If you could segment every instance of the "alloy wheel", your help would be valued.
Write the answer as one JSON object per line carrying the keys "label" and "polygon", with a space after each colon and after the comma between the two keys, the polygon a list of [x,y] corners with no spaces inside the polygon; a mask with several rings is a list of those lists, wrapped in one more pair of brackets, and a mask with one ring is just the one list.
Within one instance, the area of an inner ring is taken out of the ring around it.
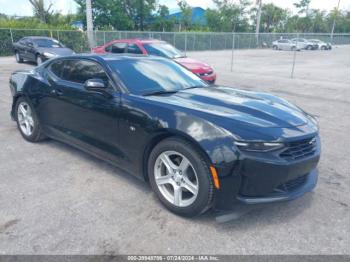
{"label": "alloy wheel", "polygon": [[154,175],[156,184],[163,197],[168,201],[174,205],[178,207],[186,207],[192,204],[196,199],[199,191],[199,187],[198,178],[195,170],[189,160],[185,156],[178,152],[174,151],[165,151],[160,154],[155,162],[154,171]]}
{"label": "alloy wheel", "polygon": [[33,132],[34,128],[34,120],[31,108],[27,102],[22,102],[18,105],[17,116],[19,126],[23,134],[27,136],[31,136]]}

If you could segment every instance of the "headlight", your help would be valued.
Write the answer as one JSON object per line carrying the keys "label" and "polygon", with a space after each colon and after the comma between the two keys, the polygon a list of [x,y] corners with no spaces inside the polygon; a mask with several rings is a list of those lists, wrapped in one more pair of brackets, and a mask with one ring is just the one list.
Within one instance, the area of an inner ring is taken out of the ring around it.
{"label": "headlight", "polygon": [[247,142],[235,141],[235,145],[240,149],[243,151],[260,152],[266,152],[276,150],[281,148],[285,145],[283,143],[275,142]]}
{"label": "headlight", "polygon": [[44,52],[43,54],[45,57],[52,58],[58,56],[56,54],[48,52]]}

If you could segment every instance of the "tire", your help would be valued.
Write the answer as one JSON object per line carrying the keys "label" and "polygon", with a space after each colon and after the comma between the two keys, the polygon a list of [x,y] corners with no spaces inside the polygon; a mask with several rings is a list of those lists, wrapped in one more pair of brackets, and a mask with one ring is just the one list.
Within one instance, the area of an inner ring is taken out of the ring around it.
{"label": "tire", "polygon": [[23,63],[23,57],[22,59],[18,51],[15,51],[15,56],[17,64],[18,63]]}
{"label": "tire", "polygon": [[[23,97],[21,97],[17,99],[17,100],[15,109],[17,126],[23,138],[30,142],[38,142],[45,139],[45,135],[43,133],[39,122],[34,110],[28,100]],[[25,115],[24,111],[28,111]]]}
{"label": "tire", "polygon": [[[208,210],[212,205],[214,194],[214,188],[212,178],[210,172],[209,165],[203,156],[201,152],[196,149],[193,145],[185,140],[178,138],[170,138],[162,141],[152,150],[148,160],[148,175],[151,186],[154,191],[163,205],[172,212],[178,215],[186,217],[191,217],[199,215]],[[188,160],[188,164],[186,169],[182,169],[180,164],[187,163],[183,160]],[[170,173],[169,166],[175,167],[179,171]],[[167,156],[167,161],[171,160],[171,164],[163,162],[164,156]],[[180,195],[178,202],[175,195]],[[177,194],[174,191],[182,193]]]}
{"label": "tire", "polygon": [[312,50],[312,46],[308,45],[306,48],[306,50]]}
{"label": "tire", "polygon": [[274,49],[272,50],[278,50],[278,48],[275,44],[272,48]]}
{"label": "tire", "polygon": [[291,48],[291,51],[295,51],[296,49],[295,45],[294,47],[293,45]]}
{"label": "tire", "polygon": [[326,47],[325,46],[321,46],[321,50],[326,50]]}
{"label": "tire", "polygon": [[36,57],[36,63],[38,66],[42,64],[43,62],[43,61],[40,55],[38,54]]}

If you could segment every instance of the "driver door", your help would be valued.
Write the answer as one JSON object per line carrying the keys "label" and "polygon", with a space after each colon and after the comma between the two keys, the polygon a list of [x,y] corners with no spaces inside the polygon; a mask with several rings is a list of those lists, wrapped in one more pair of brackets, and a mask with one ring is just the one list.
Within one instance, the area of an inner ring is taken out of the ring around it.
{"label": "driver door", "polygon": [[[120,111],[120,93],[116,90],[104,69],[101,65],[93,61],[86,59],[72,59],[70,60],[64,60],[63,70],[62,75],[58,78],[48,76],[48,80],[51,85],[50,100],[47,104],[47,112],[52,114],[46,117],[46,121],[55,134],[59,136],[63,139],[82,147],[112,161],[117,161],[120,159],[118,122]],[[97,91],[90,91],[85,88],[84,84],[88,79],[102,79],[105,84],[105,90]]]}

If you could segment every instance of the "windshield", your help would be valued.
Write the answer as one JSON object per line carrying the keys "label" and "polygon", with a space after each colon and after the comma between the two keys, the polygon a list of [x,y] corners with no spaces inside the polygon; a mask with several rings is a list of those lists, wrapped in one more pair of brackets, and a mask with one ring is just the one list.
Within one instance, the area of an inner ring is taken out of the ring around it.
{"label": "windshield", "polygon": [[184,53],[183,55],[182,52],[171,45],[167,43],[147,43],[143,45],[149,55],[153,55],[160,56],[168,58],[177,58],[184,57]]}
{"label": "windshield", "polygon": [[206,83],[197,76],[183,67],[170,60],[159,58],[155,59],[151,59],[147,57],[143,58],[135,58],[131,57],[129,58],[124,58],[121,60],[110,60],[108,62],[114,72],[116,72],[124,84],[132,94],[143,95],[159,92],[176,92],[187,88],[196,87],[204,87],[209,85]]}
{"label": "windshield", "polygon": [[63,47],[57,40],[49,39],[33,39],[34,44],[38,47],[51,48],[58,48]]}

